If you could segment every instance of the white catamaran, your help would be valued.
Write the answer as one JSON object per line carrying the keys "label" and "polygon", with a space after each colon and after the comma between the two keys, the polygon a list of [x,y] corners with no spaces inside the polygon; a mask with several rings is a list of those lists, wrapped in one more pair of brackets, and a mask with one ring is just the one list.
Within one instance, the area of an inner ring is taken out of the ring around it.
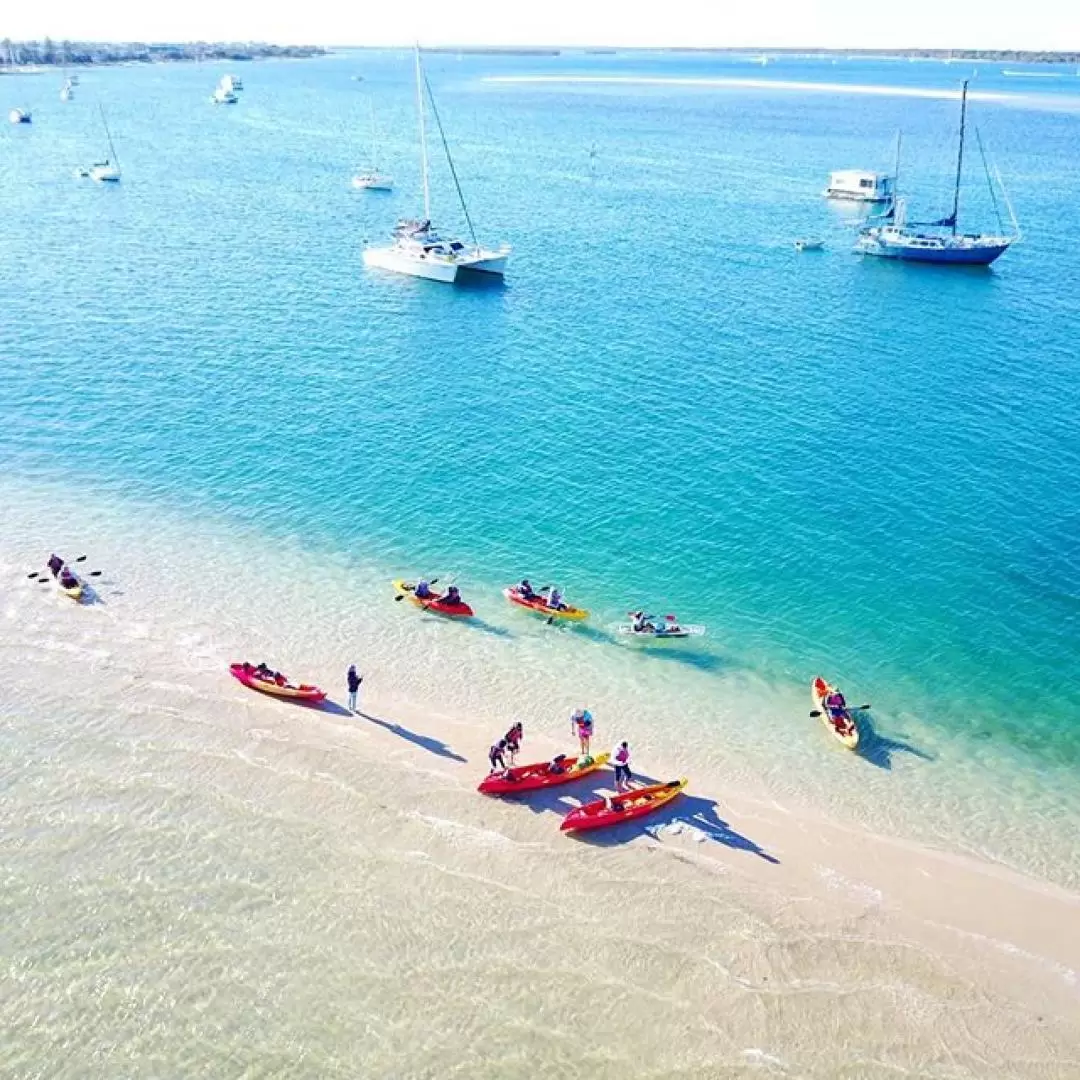
{"label": "white catamaran", "polygon": [[962,84],[959,140],[952,208],[949,216],[930,222],[907,222],[905,200],[896,197],[886,213],[872,219],[860,232],[854,250],[862,254],[911,261],[948,264],[989,265],[1020,238],[1020,231],[999,174],[992,177],[982,150],[981,137],[978,142],[994,207],[997,212],[997,199],[993,182],[995,178],[1011,220],[1013,233],[1006,236],[998,212],[1000,234],[961,233],[958,227],[959,205],[964,156],[968,81]]}
{"label": "white catamaran", "polygon": [[[414,51],[424,202],[423,219],[399,221],[393,231],[391,243],[385,246],[368,247],[363,254],[365,265],[408,275],[449,283],[455,282],[460,271],[475,271],[500,276],[504,274],[511,249],[506,244],[494,250],[482,247],[477,239],[460,186],[431,91],[422,68],[418,45]],[[472,243],[442,236],[434,229],[431,220],[428,159],[424,98],[425,87],[462,208],[469,227]]]}

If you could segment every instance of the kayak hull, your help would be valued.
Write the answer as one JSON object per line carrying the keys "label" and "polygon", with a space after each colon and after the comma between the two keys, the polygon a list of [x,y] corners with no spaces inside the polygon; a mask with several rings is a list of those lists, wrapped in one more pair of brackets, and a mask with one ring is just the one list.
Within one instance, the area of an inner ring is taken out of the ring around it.
{"label": "kayak hull", "polygon": [[706,627],[698,625],[684,625],[675,630],[635,631],[632,624],[621,624],[616,627],[617,633],[626,636],[632,640],[651,641],[681,640],[686,638],[705,635]]}
{"label": "kayak hull", "polygon": [[825,700],[834,688],[819,676],[814,679],[811,685],[811,697],[815,710],[820,712],[821,722],[834,738],[847,748],[854,750],[859,745],[859,731],[850,709],[844,711],[844,715],[847,721],[847,727],[839,728],[825,707]]}
{"label": "kayak hull", "polygon": [[429,611],[452,618],[468,618],[474,615],[473,609],[467,603],[453,604],[448,603],[443,600],[443,594],[432,593],[432,597],[426,600],[417,597],[413,591],[414,586],[407,584],[403,579],[395,579],[392,584],[396,591],[402,594],[414,605],[424,610]]}
{"label": "kayak hull", "polygon": [[549,762],[545,762],[513,767],[501,773],[489,775],[478,787],[479,792],[492,795],[515,794],[568,783],[595,772],[607,764],[610,756],[607,752],[593,757],[585,755],[573,757],[568,756],[564,761],[565,771],[561,773],[548,773]]}
{"label": "kayak hull", "polygon": [[602,799],[584,805],[571,811],[563,820],[560,826],[561,831],[588,831],[611,827],[652,814],[678,797],[688,784],[688,778],[682,778],[666,783],[639,788],[614,796],[611,800]]}
{"label": "kayak hull", "polygon": [[547,606],[546,600],[542,597],[526,600],[515,587],[508,587],[503,590],[504,596],[512,603],[541,616],[568,621],[581,621],[587,619],[589,615],[589,611],[568,605],[560,609],[554,609]]}
{"label": "kayak hull", "polygon": [[275,683],[259,678],[252,673],[245,671],[241,663],[230,664],[230,673],[242,684],[254,690],[279,698],[309,703],[320,703],[326,699],[326,692],[315,686],[306,684],[280,686]]}

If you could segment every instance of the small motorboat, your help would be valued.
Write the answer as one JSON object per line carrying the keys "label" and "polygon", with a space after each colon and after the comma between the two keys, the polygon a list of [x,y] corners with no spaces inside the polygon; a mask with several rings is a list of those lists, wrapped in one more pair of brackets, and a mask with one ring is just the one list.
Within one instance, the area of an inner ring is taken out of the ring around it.
{"label": "small motorboat", "polygon": [[801,238],[794,241],[795,249],[800,252],[813,251],[819,251],[824,249],[825,243],[823,239]]}
{"label": "small motorboat", "polygon": [[18,108],[13,108],[9,113],[9,119],[12,124],[30,124],[32,121],[31,111]]}

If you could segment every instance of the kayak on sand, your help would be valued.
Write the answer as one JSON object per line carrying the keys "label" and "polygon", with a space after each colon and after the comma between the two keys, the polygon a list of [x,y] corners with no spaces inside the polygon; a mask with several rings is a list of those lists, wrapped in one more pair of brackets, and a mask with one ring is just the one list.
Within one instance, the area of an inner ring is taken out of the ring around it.
{"label": "kayak on sand", "polygon": [[567,783],[599,770],[608,762],[610,754],[604,752],[594,757],[587,755],[562,757],[561,771],[553,770],[553,762],[548,761],[512,767],[486,777],[478,787],[478,791],[487,794],[506,794],[532,790]]}
{"label": "kayak on sand", "polygon": [[670,782],[632,789],[614,796],[588,803],[571,811],[563,820],[560,826],[561,831],[583,831],[609,827],[653,813],[676,798],[688,784],[688,778],[681,778]]}
{"label": "kayak on sand", "polygon": [[555,618],[572,621],[580,621],[588,618],[590,612],[570,605],[562,605],[558,608],[549,606],[546,598],[537,594],[530,598],[526,598],[517,587],[512,586],[504,589],[503,594],[512,603],[546,617]]}
{"label": "kayak on sand", "polygon": [[292,684],[285,680],[283,684],[279,683],[271,676],[260,675],[257,668],[246,661],[230,664],[230,673],[240,682],[252,689],[279,697],[306,702],[316,703],[321,702],[326,698],[326,692],[316,686],[307,684]]}
{"label": "kayak on sand", "polygon": [[850,708],[845,704],[841,707],[826,705],[827,698],[839,692],[821,677],[815,677],[811,687],[811,695],[815,712],[819,714],[822,722],[835,738],[849,749],[855,749],[859,742],[859,731]]}
{"label": "kayak on sand", "polygon": [[401,579],[393,580],[393,587],[399,594],[403,594],[411,603],[425,610],[451,617],[460,617],[465,618],[474,616],[474,610],[463,600],[456,603],[450,602],[445,599],[446,594],[432,592],[428,598],[422,598],[415,595],[415,584],[409,584]]}

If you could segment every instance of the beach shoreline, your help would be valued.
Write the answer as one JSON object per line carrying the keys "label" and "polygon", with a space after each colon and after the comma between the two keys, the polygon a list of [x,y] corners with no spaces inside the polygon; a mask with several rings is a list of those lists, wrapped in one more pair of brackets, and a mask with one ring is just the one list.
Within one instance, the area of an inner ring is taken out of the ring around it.
{"label": "beach shoreline", "polygon": [[[475,1075],[518,1075],[495,1031],[507,1016],[559,1016],[567,986],[609,986],[624,1005],[590,1020],[631,1058],[593,1059],[582,1075],[647,1075],[670,1059],[691,1072],[726,1063],[744,1067],[758,1050],[804,1076],[830,1076],[845,1062],[864,1060],[929,1076],[997,1075],[1064,1076],[1080,1056],[1078,894],[975,858],[868,831],[704,765],[700,769],[641,745],[632,726],[598,711],[599,749],[625,734],[638,745],[634,765],[657,779],[688,770],[689,793],[655,821],[594,843],[560,836],[558,817],[586,793],[611,788],[610,776],[521,802],[486,799],[473,790],[486,770],[486,744],[506,724],[455,699],[433,702],[431,676],[458,661],[441,624],[393,601],[389,587],[354,608],[320,610],[331,594],[324,581],[305,591],[301,566],[347,582],[357,574],[327,557],[276,543],[270,588],[250,602],[272,567],[250,531],[234,544],[195,522],[181,543],[163,517],[138,510],[121,525],[116,512],[51,491],[38,494],[12,516],[21,539],[0,551],[6,590],[0,650],[13,677],[4,690],[8,763],[15,771],[16,883],[41,875],[36,892],[14,888],[7,903],[10,961],[27,963],[50,907],[25,904],[61,872],[92,880],[103,863],[124,879],[161,873],[146,857],[163,858],[182,895],[215,888],[226,866],[243,857],[280,899],[298,887],[287,868],[311,856],[285,840],[294,831],[348,877],[349,859],[362,859],[364,875],[306,896],[317,913],[339,896],[334,933],[349,928],[340,963],[362,964],[384,904],[408,904],[416,954],[399,940],[387,963],[403,963],[413,994],[430,966],[471,957],[449,997],[472,996],[475,1030],[496,1047],[503,1069]],[[79,534],[64,540],[93,550],[85,566],[103,565],[98,601],[79,607],[19,572],[79,513]],[[331,706],[318,712],[256,695],[229,678],[227,664],[243,658],[268,662],[330,691]],[[174,858],[146,829],[180,805],[193,824],[214,813],[219,857]],[[570,749],[563,703],[554,698],[539,722],[527,717],[523,762]],[[542,958],[557,940],[574,941],[591,963],[552,975]],[[344,669],[354,659],[366,676],[358,718],[344,713]],[[821,1025],[840,1007],[858,1022],[828,1049],[820,1044]],[[506,949],[516,957],[511,1005],[495,1007],[486,987],[507,987]],[[437,1075],[431,1046],[420,1038],[409,1075]],[[25,988],[32,1002],[57,988],[42,971]],[[698,1034],[673,1051],[668,1031],[675,1022]],[[465,900],[484,917],[445,921]],[[332,930],[314,918],[321,956]],[[392,1013],[413,1035],[426,1021]],[[933,1040],[922,1035],[927,1008],[936,1017]],[[373,875],[382,883],[379,896],[360,896]],[[205,577],[202,600],[191,591],[200,564]],[[520,949],[528,941],[542,948],[539,961]],[[54,845],[67,853],[57,865],[45,856]],[[416,652],[416,620],[430,624]],[[607,954],[594,957],[596,935],[607,940]],[[950,1073],[937,1054],[948,1039]]]}

